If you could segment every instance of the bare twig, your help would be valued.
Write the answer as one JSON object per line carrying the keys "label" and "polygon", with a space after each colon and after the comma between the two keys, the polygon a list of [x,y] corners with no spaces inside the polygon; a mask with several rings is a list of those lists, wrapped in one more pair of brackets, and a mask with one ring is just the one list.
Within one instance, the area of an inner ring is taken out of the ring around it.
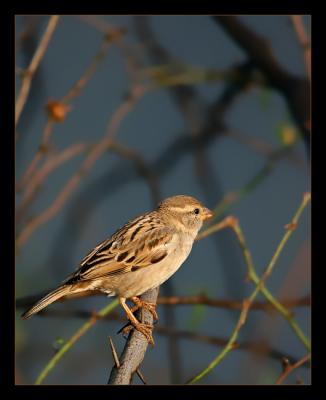
{"label": "bare twig", "polygon": [[232,222],[234,217],[230,216],[225,218],[221,221],[206,229],[197,235],[196,239],[194,240],[201,240],[206,237],[221,230],[231,226]]}
{"label": "bare twig", "polygon": [[301,366],[310,360],[311,356],[310,352],[302,358],[300,360],[293,364],[291,364],[287,358],[283,358],[283,371],[279,377],[274,384],[278,385],[282,384],[289,374],[293,372],[293,371]]}
{"label": "bare twig", "polygon": [[111,337],[110,335],[109,340],[110,346],[113,358],[115,362],[116,367],[119,368],[120,368],[120,364],[118,356],[113,342]]}
{"label": "bare twig", "polygon": [[35,53],[26,71],[25,71],[21,86],[20,91],[17,98],[15,108],[15,126],[17,126],[18,121],[28,96],[32,80],[35,73],[40,62],[44,55],[50,40],[56,27],[59,20],[59,15],[54,15],[50,17],[49,22],[43,36]]}
{"label": "bare twig", "polygon": [[[108,384],[118,385],[131,383],[133,375],[139,367],[145,355],[148,344],[147,340],[144,335],[136,330],[133,330],[129,335],[120,359],[120,368],[113,367],[109,379]],[[159,289],[157,288],[147,292],[141,296],[142,300],[155,304],[157,299]],[[152,314],[144,310],[144,323],[152,325],[153,321]],[[138,319],[140,315],[138,312]]]}
{"label": "bare twig", "polygon": [[147,382],[146,382],[144,377],[142,373],[138,367],[136,370],[136,372],[141,381],[145,384],[147,384]]}

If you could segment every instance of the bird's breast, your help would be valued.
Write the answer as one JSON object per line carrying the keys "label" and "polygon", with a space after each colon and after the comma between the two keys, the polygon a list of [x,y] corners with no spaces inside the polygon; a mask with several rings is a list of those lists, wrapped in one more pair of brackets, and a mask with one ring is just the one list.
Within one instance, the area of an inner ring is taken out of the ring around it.
{"label": "bird's breast", "polygon": [[128,298],[139,295],[162,284],[178,270],[190,253],[194,239],[188,235],[181,236],[183,235],[176,234],[168,244],[166,244],[166,248],[168,255],[161,261],[152,265],[121,276],[121,280],[119,284],[118,295]]}

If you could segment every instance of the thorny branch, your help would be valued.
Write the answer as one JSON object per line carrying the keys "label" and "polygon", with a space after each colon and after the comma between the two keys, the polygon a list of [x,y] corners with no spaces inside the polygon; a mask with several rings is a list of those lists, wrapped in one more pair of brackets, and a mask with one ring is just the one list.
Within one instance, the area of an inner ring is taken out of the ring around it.
{"label": "thorny branch", "polygon": [[[109,341],[113,358],[115,363],[115,367],[118,369],[119,369],[121,365],[118,357],[117,352],[114,345],[113,341],[111,337],[109,337]],[[146,384],[146,382],[139,368],[137,368],[136,371],[135,371],[143,383]]]}
{"label": "thorny branch", "polygon": [[[147,340],[144,335],[136,330],[133,330],[129,335],[125,346],[119,360],[120,365],[118,369],[116,364],[111,371],[108,384],[120,385],[123,384],[130,384],[135,373],[143,360],[148,344]],[[141,300],[156,304],[159,288],[143,293]],[[153,316],[144,309],[144,323],[151,325],[153,324]],[[141,313],[140,309],[136,316],[140,320]]]}

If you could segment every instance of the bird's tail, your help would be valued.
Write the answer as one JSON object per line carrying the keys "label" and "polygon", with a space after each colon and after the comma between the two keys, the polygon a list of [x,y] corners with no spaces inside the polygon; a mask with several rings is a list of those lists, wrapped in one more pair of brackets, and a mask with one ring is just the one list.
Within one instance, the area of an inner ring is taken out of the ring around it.
{"label": "bird's tail", "polygon": [[34,305],[29,309],[23,313],[21,317],[24,319],[28,319],[30,317],[34,314],[37,313],[50,304],[56,301],[62,297],[67,295],[71,290],[71,285],[63,285],[54,290],[47,295],[41,299]]}

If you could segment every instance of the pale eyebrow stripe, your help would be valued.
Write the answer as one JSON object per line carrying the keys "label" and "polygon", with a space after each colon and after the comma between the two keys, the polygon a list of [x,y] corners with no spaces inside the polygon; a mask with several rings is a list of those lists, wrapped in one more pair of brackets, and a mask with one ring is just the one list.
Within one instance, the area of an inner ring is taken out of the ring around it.
{"label": "pale eyebrow stripe", "polygon": [[193,205],[192,206],[186,205],[188,206],[175,206],[169,207],[170,210],[175,211],[191,211],[197,206]]}

